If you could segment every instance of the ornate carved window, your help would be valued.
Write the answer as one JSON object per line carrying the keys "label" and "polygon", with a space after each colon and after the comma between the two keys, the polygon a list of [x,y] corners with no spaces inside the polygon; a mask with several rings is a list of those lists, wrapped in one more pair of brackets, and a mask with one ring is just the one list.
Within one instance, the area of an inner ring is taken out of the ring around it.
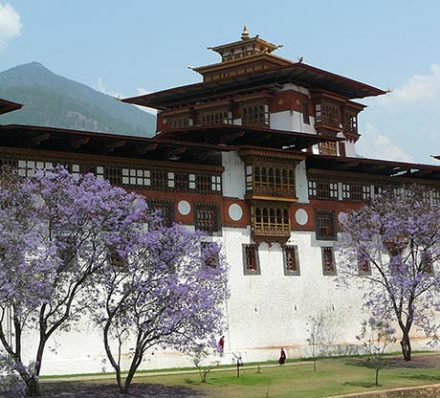
{"label": "ornate carved window", "polygon": [[315,223],[316,239],[321,240],[335,240],[337,237],[335,217],[335,212],[331,210],[315,210]]}
{"label": "ornate carved window", "polygon": [[338,183],[329,181],[321,180],[308,180],[308,190],[310,198],[333,199],[338,199]]}
{"label": "ornate carved window", "polygon": [[149,209],[151,213],[157,213],[158,216],[162,218],[162,224],[165,226],[170,226],[174,221],[175,214],[174,211],[174,204],[172,201],[156,200],[148,200]]}
{"label": "ornate carved window", "polygon": [[269,106],[266,104],[243,104],[241,107],[242,125],[268,126],[269,126]]}
{"label": "ornate carved window", "polygon": [[279,165],[258,163],[251,166],[246,166],[246,187],[247,191],[257,194],[272,195],[281,195],[294,196],[296,195],[295,188],[295,178],[294,169],[286,165]]}
{"label": "ornate carved window", "polygon": [[336,142],[320,142],[318,146],[319,146],[319,153],[322,155],[327,155],[336,156],[337,154],[337,149]]}
{"label": "ornate carved window", "polygon": [[315,105],[315,124],[321,124],[332,127],[340,128],[340,114],[339,105],[330,101],[323,101],[320,103]]}
{"label": "ornate carved window", "polygon": [[334,248],[332,247],[323,247],[321,248],[322,254],[322,258],[323,274],[326,275],[336,275],[336,268],[334,256]]}
{"label": "ornate carved window", "polygon": [[198,191],[203,192],[210,192],[212,187],[211,184],[211,177],[210,175],[200,174],[198,175],[196,175],[196,186]]}
{"label": "ornate carved window", "polygon": [[264,240],[268,237],[268,240],[273,240],[277,237],[281,238],[281,240],[288,240],[284,238],[290,237],[290,227],[289,210],[286,205],[261,204],[252,206],[252,230],[254,238]]}
{"label": "ornate carved window", "polygon": [[151,171],[151,187],[155,189],[162,190],[166,190],[168,187],[168,172],[162,169],[154,169],[152,170]]}
{"label": "ornate carved window", "polygon": [[369,186],[364,186],[360,184],[356,183],[343,183],[342,186],[342,199],[345,200],[363,200],[369,193]]}
{"label": "ornate carved window", "polygon": [[199,118],[201,124],[206,126],[207,125],[233,124],[232,112],[225,110],[212,110],[210,111],[201,111]]}
{"label": "ornate carved window", "polygon": [[174,185],[176,190],[178,191],[185,192],[189,190],[189,174],[186,172],[180,171],[176,171],[174,174]]}
{"label": "ornate carved window", "polygon": [[245,244],[242,246],[243,254],[243,259],[244,275],[256,275],[260,274],[260,269],[258,253],[258,245],[254,244]]}
{"label": "ornate carved window", "polygon": [[358,133],[358,116],[356,112],[350,111],[345,111],[344,116],[344,134],[348,134],[357,135]]}
{"label": "ornate carved window", "polygon": [[220,228],[219,217],[219,210],[217,204],[197,204],[195,208],[195,228],[209,233],[213,233],[218,232]]}
{"label": "ornate carved window", "polygon": [[186,117],[168,117],[164,119],[164,124],[167,124],[169,128],[181,128],[193,126],[193,119],[189,117],[185,116]]}
{"label": "ornate carved window", "polygon": [[[117,185],[121,183],[121,168],[114,166],[106,166],[104,169],[103,178],[104,178],[109,181],[112,185]],[[101,174],[97,174],[97,178],[101,178]],[[99,166],[96,170],[98,171]]]}
{"label": "ornate carved window", "polygon": [[300,273],[299,264],[298,251],[298,247],[296,246],[283,246],[284,271],[285,275],[299,275]]}

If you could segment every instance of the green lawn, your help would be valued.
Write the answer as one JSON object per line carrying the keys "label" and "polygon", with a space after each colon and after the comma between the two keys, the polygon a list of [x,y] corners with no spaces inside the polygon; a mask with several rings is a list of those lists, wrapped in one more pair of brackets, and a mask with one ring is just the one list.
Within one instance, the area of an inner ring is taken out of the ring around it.
{"label": "green lawn", "polygon": [[[259,375],[257,369],[244,366],[240,372],[240,378],[236,377],[235,369],[229,369],[209,373],[207,383],[201,383],[198,373],[183,373],[179,374],[140,376],[135,379],[135,383],[156,383],[171,386],[184,386],[205,393],[207,397],[216,398],[258,398],[262,397],[281,398],[304,398],[323,397],[348,393],[371,391],[378,389],[383,389],[440,383],[440,356],[427,356],[427,362],[420,361],[415,368],[409,367],[403,362],[381,371],[380,387],[374,386],[374,370],[361,365],[359,359],[353,360],[340,358],[320,360],[317,365],[317,373],[313,372],[313,362],[287,364],[283,367],[261,367]],[[98,381],[102,383],[107,381]]]}

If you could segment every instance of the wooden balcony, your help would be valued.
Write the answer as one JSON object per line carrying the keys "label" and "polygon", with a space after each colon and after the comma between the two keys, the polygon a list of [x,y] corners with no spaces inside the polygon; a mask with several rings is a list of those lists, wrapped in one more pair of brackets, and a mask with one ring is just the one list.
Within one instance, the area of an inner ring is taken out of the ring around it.
{"label": "wooden balcony", "polygon": [[258,223],[254,223],[252,227],[252,237],[254,241],[258,242],[265,241],[269,243],[277,242],[281,243],[285,243],[290,237],[290,224],[284,224]]}
{"label": "wooden balcony", "polygon": [[291,230],[288,205],[260,202],[260,203],[253,205],[251,209],[252,215],[252,238],[257,242],[265,241],[269,243],[277,242],[284,243],[289,239]]}
{"label": "wooden balcony", "polygon": [[279,185],[275,184],[263,183],[256,183],[252,185],[252,190],[247,192],[246,199],[261,200],[277,200],[287,202],[297,202],[296,191],[295,186],[287,185]]}

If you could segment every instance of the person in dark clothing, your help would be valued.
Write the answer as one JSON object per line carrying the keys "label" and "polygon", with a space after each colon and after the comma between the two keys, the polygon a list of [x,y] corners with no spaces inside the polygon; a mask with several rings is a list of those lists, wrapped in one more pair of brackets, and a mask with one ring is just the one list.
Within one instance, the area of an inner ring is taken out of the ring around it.
{"label": "person in dark clothing", "polygon": [[224,336],[222,336],[219,341],[218,344],[218,349],[221,355],[222,353],[223,355],[225,342]]}
{"label": "person in dark clothing", "polygon": [[278,361],[280,365],[284,365],[286,360],[286,354],[283,348],[281,348],[280,357],[279,356],[279,361]]}

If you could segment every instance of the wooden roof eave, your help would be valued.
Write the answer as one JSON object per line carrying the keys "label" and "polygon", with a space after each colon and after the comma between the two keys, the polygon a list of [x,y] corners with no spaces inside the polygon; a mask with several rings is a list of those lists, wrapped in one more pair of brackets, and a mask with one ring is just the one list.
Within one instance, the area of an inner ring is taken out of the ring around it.
{"label": "wooden roof eave", "polygon": [[308,154],[306,162],[306,167],[310,170],[327,170],[344,172],[368,174],[376,176],[389,176],[397,179],[402,178],[429,179],[440,180],[440,166],[436,166],[390,161],[386,161],[374,159],[341,157],[321,155],[312,155]]}
{"label": "wooden roof eave", "polygon": [[166,109],[170,103],[175,104],[180,101],[184,101],[188,102],[192,97],[195,102],[198,95],[202,94],[206,96],[215,92],[215,95],[226,95],[229,93],[236,93],[237,89],[242,89],[247,85],[254,89],[262,85],[271,85],[290,82],[307,87],[310,89],[322,89],[336,93],[350,99],[381,95],[387,92],[364,83],[329,72],[320,69],[306,64],[297,62],[290,65],[250,76],[242,77],[237,77],[230,80],[205,83],[200,83],[178,87],[142,96],[123,99],[123,102],[134,103],[140,105],[153,107],[159,109]]}
{"label": "wooden roof eave", "polygon": [[17,110],[21,109],[24,106],[21,104],[17,103],[3,99],[0,98],[0,114],[3,114],[11,112]]}
{"label": "wooden roof eave", "polygon": [[0,126],[0,146],[19,147],[25,147],[33,149],[57,150],[72,153],[80,153],[97,154],[105,156],[118,156],[138,158],[156,154],[165,157],[175,156],[177,152],[199,153],[205,151],[218,152],[233,150],[231,147],[227,148],[206,144],[185,142],[167,139],[156,139],[144,137],[137,137],[121,135],[63,129],[35,126],[13,125]]}
{"label": "wooden roof eave", "polygon": [[213,145],[221,145],[241,147],[251,145],[255,145],[261,148],[277,148],[285,150],[287,148],[298,150],[304,149],[320,142],[335,141],[340,141],[344,139],[336,137],[324,137],[319,135],[257,127],[234,125],[218,125],[216,126],[200,126],[165,130],[156,136],[155,139],[170,138],[177,140],[188,142],[209,142]]}

